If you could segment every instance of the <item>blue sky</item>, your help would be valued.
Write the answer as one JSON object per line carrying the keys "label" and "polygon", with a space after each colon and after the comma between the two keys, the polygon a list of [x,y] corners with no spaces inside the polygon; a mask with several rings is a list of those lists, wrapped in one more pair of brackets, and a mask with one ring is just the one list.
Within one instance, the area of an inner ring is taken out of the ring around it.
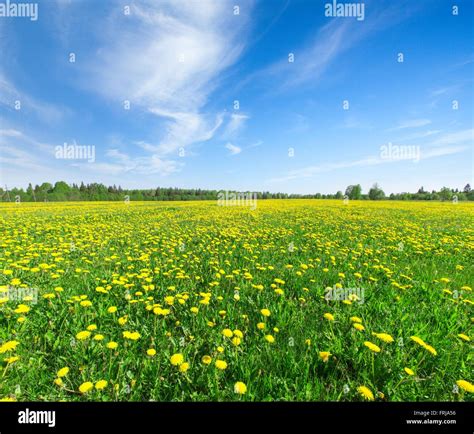
{"label": "blue sky", "polygon": [[[461,188],[473,181],[473,121],[474,9],[472,1],[364,1],[364,20],[349,16],[325,17],[325,0],[215,0],[153,0],[39,0],[37,21],[24,17],[0,17],[0,183],[9,187],[63,180],[70,182],[101,182],[131,188],[166,186],[303,193],[343,191],[348,184],[360,183],[365,192],[377,181],[387,193],[446,187]],[[56,148],[65,144],[76,146],[94,146],[95,160],[57,158]],[[383,156],[382,147],[389,144],[409,154]],[[453,4],[458,6],[458,15],[453,15]]]}

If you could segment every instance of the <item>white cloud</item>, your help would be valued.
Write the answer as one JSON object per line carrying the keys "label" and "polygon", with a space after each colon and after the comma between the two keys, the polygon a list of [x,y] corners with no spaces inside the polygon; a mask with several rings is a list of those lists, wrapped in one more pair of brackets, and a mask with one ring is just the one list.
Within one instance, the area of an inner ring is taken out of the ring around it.
{"label": "white cloud", "polygon": [[474,129],[465,129],[467,130],[456,131],[458,132],[448,133],[443,135],[437,139],[431,142],[430,145],[434,146],[438,146],[460,144],[469,142],[474,149]]}
{"label": "white cloud", "polygon": [[204,108],[212,91],[220,84],[220,74],[237,60],[242,51],[245,38],[246,19],[241,15],[233,16],[233,3],[229,0],[215,1],[205,0],[198,3],[182,0],[167,0],[159,1],[146,0],[131,4],[131,16],[124,16],[121,7],[102,30],[103,42],[94,61],[87,69],[89,73],[87,80],[94,89],[105,97],[118,103],[129,99],[131,104],[157,116],[165,122],[165,135],[151,145],[142,141],[143,149],[163,155],[173,153],[179,148],[211,139],[222,123],[222,114],[204,113]]}
{"label": "white cloud", "polygon": [[249,116],[245,114],[238,114],[234,113],[230,115],[230,120],[226,126],[226,128],[224,132],[224,137],[234,137],[239,130],[243,127],[245,123],[249,118]]}
{"label": "white cloud", "polygon": [[390,129],[393,130],[397,130],[411,128],[417,128],[425,126],[431,124],[431,120],[427,119],[410,119],[412,120],[407,120],[400,122],[398,126],[394,128]]}
{"label": "white cloud", "polygon": [[19,101],[21,105],[21,109],[27,113],[32,112],[40,119],[48,123],[53,123],[58,122],[63,118],[64,114],[67,114],[71,111],[63,107],[60,108],[48,103],[39,100],[18,90],[17,87],[0,71],[0,104],[11,109],[15,108],[16,101]]}
{"label": "white cloud", "polygon": [[231,143],[227,143],[224,147],[230,151],[230,155],[236,155],[242,152],[242,150],[240,147],[236,146]]}

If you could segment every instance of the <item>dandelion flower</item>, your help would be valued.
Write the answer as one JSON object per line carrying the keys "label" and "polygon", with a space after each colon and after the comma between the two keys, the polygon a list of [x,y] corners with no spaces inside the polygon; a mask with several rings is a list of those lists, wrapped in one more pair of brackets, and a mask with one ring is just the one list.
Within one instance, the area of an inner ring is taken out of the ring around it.
{"label": "dandelion flower", "polygon": [[354,323],[353,326],[356,330],[360,331],[364,331],[365,329],[365,328],[362,324],[358,323]]}
{"label": "dandelion flower", "polygon": [[372,334],[381,340],[386,343],[390,343],[394,342],[394,340],[392,336],[388,334],[384,333],[372,333]]}
{"label": "dandelion flower", "polygon": [[221,370],[225,370],[227,367],[227,363],[225,361],[221,360],[216,360],[215,365],[217,369]]}
{"label": "dandelion flower", "polygon": [[414,371],[411,369],[407,367],[405,367],[404,370],[407,374],[411,376],[415,375]]}
{"label": "dandelion flower", "polygon": [[320,353],[319,351],[319,356],[324,363],[328,362],[329,358],[332,354],[328,351],[321,351]]}
{"label": "dandelion flower", "polygon": [[107,386],[108,382],[105,380],[100,380],[96,382],[95,387],[98,390],[102,390]]}
{"label": "dandelion flower", "polygon": [[379,347],[373,343],[369,341],[365,341],[364,344],[364,345],[372,351],[377,353],[381,351],[380,347]]}
{"label": "dandelion flower", "polygon": [[118,343],[113,341],[106,343],[106,347],[110,349],[116,349],[118,347]]}
{"label": "dandelion flower", "polygon": [[331,313],[326,313],[322,316],[325,316],[323,317],[329,321],[334,321],[335,318],[334,317]]}
{"label": "dandelion flower", "polygon": [[369,401],[374,401],[374,396],[372,392],[368,387],[364,386],[359,386],[357,389],[363,398]]}
{"label": "dandelion flower", "polygon": [[179,367],[180,372],[184,373],[185,372],[189,369],[190,365],[188,362],[183,362],[185,363],[182,363]]}
{"label": "dandelion flower", "polygon": [[230,338],[234,335],[233,334],[232,330],[228,329],[224,329],[222,332],[222,333],[225,337]]}
{"label": "dandelion flower", "polygon": [[203,364],[208,365],[211,363],[212,359],[209,355],[204,355],[201,360]]}
{"label": "dandelion flower", "polygon": [[234,393],[241,395],[245,394],[247,391],[247,386],[242,382],[236,382],[234,386]]}
{"label": "dandelion flower", "polygon": [[469,336],[466,335],[461,333],[461,334],[456,335],[463,340],[467,342],[469,342],[471,340]]}
{"label": "dandelion flower", "polygon": [[170,361],[173,366],[177,366],[181,365],[184,361],[184,357],[181,353],[177,353],[173,355],[172,355],[170,359]]}
{"label": "dandelion flower", "polygon": [[79,391],[84,394],[88,392],[93,389],[94,386],[92,382],[83,382],[79,388]]}
{"label": "dandelion flower", "polygon": [[275,342],[275,338],[271,335],[266,335],[265,338],[266,341],[270,343],[274,343]]}
{"label": "dandelion flower", "polygon": [[455,382],[460,388],[470,393],[474,393],[474,385],[468,381],[464,380],[459,380]]}
{"label": "dandelion flower", "polygon": [[155,356],[156,354],[156,350],[152,348],[151,348],[147,350],[147,355],[151,357]]}
{"label": "dandelion flower", "polygon": [[29,306],[22,304],[20,304],[14,311],[15,313],[20,314],[27,313],[31,310]]}
{"label": "dandelion flower", "polygon": [[69,367],[64,367],[57,371],[57,377],[62,378],[60,377],[65,377],[69,372]]}
{"label": "dandelion flower", "polygon": [[263,316],[265,317],[269,317],[271,314],[270,310],[265,308],[266,309],[261,309],[261,311],[260,311]]}
{"label": "dandelion flower", "polygon": [[82,331],[76,334],[76,339],[80,340],[84,340],[90,337],[91,336],[91,332],[89,331]]}

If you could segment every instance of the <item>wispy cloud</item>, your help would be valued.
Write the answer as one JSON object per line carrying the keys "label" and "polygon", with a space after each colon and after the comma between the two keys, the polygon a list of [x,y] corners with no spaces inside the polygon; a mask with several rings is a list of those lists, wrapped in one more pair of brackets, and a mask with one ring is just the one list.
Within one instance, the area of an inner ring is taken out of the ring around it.
{"label": "wispy cloud", "polygon": [[431,124],[431,120],[429,119],[422,118],[420,119],[413,119],[407,120],[400,122],[396,127],[389,129],[392,130],[398,130],[412,128],[419,128]]}
{"label": "wispy cloud", "polygon": [[[103,40],[97,56],[87,69],[89,73],[87,77],[88,85],[108,99],[120,103],[124,100],[130,100],[133,105],[156,116],[165,122],[165,134],[152,145],[142,145],[143,149],[155,153],[151,158],[157,159],[193,144],[211,139],[223,122],[223,113],[210,113],[204,110],[210,95],[220,83],[220,74],[236,62],[243,50],[247,24],[244,16],[233,16],[233,4],[230,0],[216,1],[204,0],[198,4],[183,0],[164,0],[159,2],[145,0],[131,5],[130,16],[124,16],[121,10],[108,21],[108,26],[103,29]],[[229,128],[235,128],[241,120],[232,119]],[[252,3],[245,1],[249,8]]]}
{"label": "wispy cloud", "polygon": [[242,149],[240,147],[236,146],[231,143],[227,143],[224,147],[230,151],[230,155],[236,155],[241,153],[242,151]]}
{"label": "wispy cloud", "polygon": [[223,134],[224,137],[234,137],[243,127],[245,123],[249,118],[249,116],[245,114],[240,114],[234,113],[230,115],[230,120],[227,124],[225,130]]}
{"label": "wispy cloud", "polygon": [[20,102],[19,110],[29,113],[31,112],[40,119],[48,123],[53,123],[58,122],[71,111],[64,107],[57,107],[54,105],[37,99],[19,90],[10,79],[7,79],[0,69],[0,105],[10,109],[16,109],[17,102]]}
{"label": "wispy cloud", "polygon": [[[411,160],[389,159],[381,158],[381,156],[372,155],[355,160],[309,166],[289,171],[286,175],[268,180],[271,183],[283,182],[292,180],[312,177],[320,173],[331,172],[337,170],[358,167],[366,167],[384,164],[400,162],[411,162]],[[446,134],[433,141],[426,143],[421,149],[420,156],[420,160],[427,160],[433,158],[456,154],[468,151],[474,149],[473,136],[473,130],[465,130],[454,133]]]}

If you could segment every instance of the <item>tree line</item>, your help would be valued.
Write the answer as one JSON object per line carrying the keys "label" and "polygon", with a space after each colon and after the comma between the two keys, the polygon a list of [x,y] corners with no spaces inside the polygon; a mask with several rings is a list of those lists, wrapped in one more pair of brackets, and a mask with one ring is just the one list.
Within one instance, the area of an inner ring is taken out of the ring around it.
{"label": "tree line", "polygon": [[[109,186],[99,183],[83,184],[68,184],[62,180],[53,184],[46,182],[34,187],[30,183],[27,189],[17,188],[0,188],[0,201],[6,202],[11,201],[31,202],[58,201],[123,201],[126,197],[134,201],[179,201],[202,200],[216,200],[220,190],[190,189],[163,187],[158,187],[154,189],[123,189],[119,186]],[[425,191],[422,186],[416,193],[405,192],[386,195],[382,189],[376,184],[365,194],[360,184],[348,185],[345,192],[338,191],[334,194],[296,194],[261,192],[256,193],[257,199],[335,199],[366,200],[415,200],[450,201],[455,200],[460,201],[474,201],[474,192],[468,184],[461,190],[444,187],[439,191]]]}

